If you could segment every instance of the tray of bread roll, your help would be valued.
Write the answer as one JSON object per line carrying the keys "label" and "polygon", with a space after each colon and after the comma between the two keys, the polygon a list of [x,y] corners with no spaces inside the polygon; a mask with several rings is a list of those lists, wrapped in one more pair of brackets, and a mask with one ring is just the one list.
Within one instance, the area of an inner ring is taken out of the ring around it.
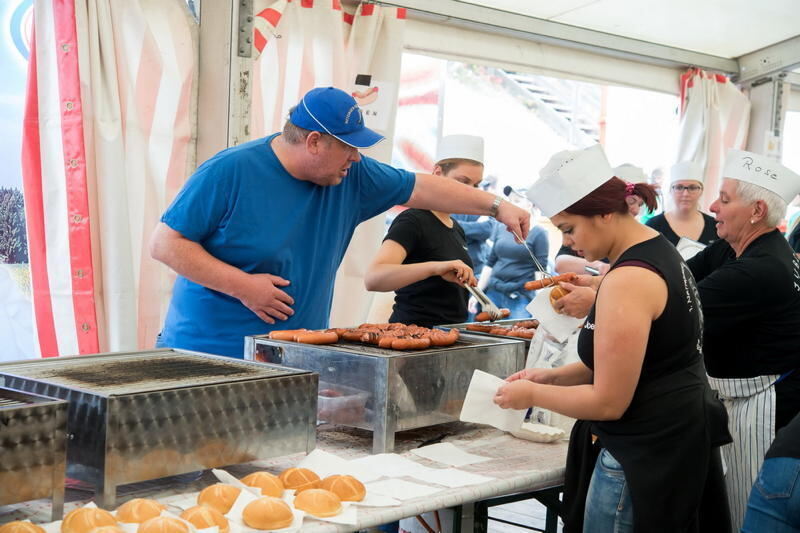
{"label": "tray of bread roll", "polygon": [[0,464],[0,506],[44,498],[51,498],[53,519],[60,518],[63,510],[66,446],[67,402],[8,388],[0,387]]}
{"label": "tray of bread roll", "polygon": [[67,476],[97,487],[99,506],[113,506],[118,485],[311,450],[315,447],[316,409],[318,375],[308,371],[187,351],[163,349],[157,350],[54,358],[0,364],[0,384],[22,391],[54,397],[68,402],[67,429]]}
{"label": "tray of bread roll", "polygon": [[[503,378],[523,368],[527,350],[523,339],[518,338],[477,335],[452,328],[439,329],[442,339],[418,348],[397,349],[388,324],[362,325],[354,328],[326,331],[333,340],[330,344],[308,343],[297,337],[273,338],[267,335],[245,337],[245,359],[309,370],[319,374],[318,422],[362,428],[373,432],[373,452],[378,453],[394,450],[394,432],[457,420],[473,373],[477,369]],[[425,332],[408,335],[413,338]]]}

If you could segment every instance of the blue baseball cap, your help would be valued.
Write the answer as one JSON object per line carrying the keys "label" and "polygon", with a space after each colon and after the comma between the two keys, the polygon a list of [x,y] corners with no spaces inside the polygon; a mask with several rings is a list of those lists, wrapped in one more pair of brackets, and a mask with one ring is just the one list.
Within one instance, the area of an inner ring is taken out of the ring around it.
{"label": "blue baseball cap", "polygon": [[313,89],[306,93],[290,115],[288,120],[294,125],[308,130],[324,132],[355,148],[368,148],[383,140],[383,136],[365,126],[362,112],[354,98],[342,90],[332,87],[323,87]]}

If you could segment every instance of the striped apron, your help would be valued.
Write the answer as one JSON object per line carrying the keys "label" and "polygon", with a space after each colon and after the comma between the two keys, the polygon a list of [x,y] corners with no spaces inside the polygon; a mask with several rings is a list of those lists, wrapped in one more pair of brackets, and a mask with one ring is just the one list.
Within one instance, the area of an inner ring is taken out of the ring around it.
{"label": "striped apron", "polygon": [[717,391],[727,410],[729,418],[729,430],[734,442],[722,447],[723,460],[727,468],[726,483],[734,532],[740,531],[745,513],[750,492],[766,453],[775,436],[775,384],[780,375],[766,375],[752,378],[742,378],[728,379],[708,377],[710,386]]}

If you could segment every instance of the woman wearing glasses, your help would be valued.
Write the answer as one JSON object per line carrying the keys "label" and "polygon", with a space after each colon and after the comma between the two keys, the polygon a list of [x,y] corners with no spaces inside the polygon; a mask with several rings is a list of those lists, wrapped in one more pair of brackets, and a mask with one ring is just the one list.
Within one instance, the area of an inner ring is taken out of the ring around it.
{"label": "woman wearing glasses", "polygon": [[671,180],[670,191],[671,197],[670,208],[662,214],[655,216],[646,222],[646,225],[658,231],[676,247],[682,237],[707,245],[717,239],[715,224],[715,218],[699,211],[699,202],[701,198],[703,189],[703,168],[691,161],[684,161],[674,165],[671,170]]}

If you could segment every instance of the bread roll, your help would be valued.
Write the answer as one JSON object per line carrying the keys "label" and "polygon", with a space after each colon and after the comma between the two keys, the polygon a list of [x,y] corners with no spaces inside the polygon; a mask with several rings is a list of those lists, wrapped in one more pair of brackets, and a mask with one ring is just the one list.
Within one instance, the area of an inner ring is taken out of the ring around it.
{"label": "bread roll", "polygon": [[125,530],[121,526],[117,525],[115,526],[103,526],[92,529],[89,533],[125,533]]}
{"label": "bread roll", "polygon": [[241,479],[241,482],[247,486],[259,488],[263,496],[281,497],[284,490],[284,485],[280,478],[268,472],[262,471],[258,471],[250,474]]}
{"label": "bread roll", "polygon": [[191,533],[191,529],[187,523],[179,519],[167,516],[159,516],[161,517],[152,518],[139,525],[137,533]]}
{"label": "bread roll", "polygon": [[212,508],[223,514],[228,513],[241,492],[241,489],[233,486],[220,483],[217,483],[202,490],[198,496],[197,504],[204,505]]}
{"label": "bread roll", "polygon": [[116,512],[117,520],[124,523],[142,523],[149,519],[154,518],[160,515],[165,506],[154,500],[141,498],[135,498],[125,503],[118,508]]}
{"label": "bread roll", "polygon": [[299,493],[305,490],[317,488],[319,485],[320,479],[318,475],[309,469],[301,468],[289,468],[281,473],[279,477],[286,489],[292,489]]}
{"label": "bread roll", "polygon": [[343,501],[362,501],[366,494],[365,486],[359,480],[352,476],[348,475],[332,475],[322,480],[320,484],[320,488],[330,491],[337,495]]}
{"label": "bread roll", "polygon": [[222,515],[219,511],[207,506],[200,505],[184,510],[180,517],[189,522],[198,529],[204,529],[215,526],[219,526],[219,533],[228,533],[230,529],[228,519]]}
{"label": "bread roll", "polygon": [[0,526],[0,533],[45,533],[45,530],[41,527],[28,521],[13,521]]}
{"label": "bread roll", "polygon": [[295,496],[294,503],[295,508],[306,512],[317,517],[329,517],[334,516],[340,513],[342,509],[341,501],[339,497],[331,491],[323,489],[307,489]]}
{"label": "bread roll", "polygon": [[263,530],[269,530],[285,528],[292,524],[294,517],[291,509],[287,503],[280,499],[272,497],[265,496],[251,502],[244,509],[242,515],[244,523],[251,528]]}
{"label": "bread roll", "polygon": [[103,509],[90,507],[83,507],[72,511],[65,516],[61,525],[61,533],[88,533],[93,529],[103,526],[117,526],[117,521],[111,513]]}
{"label": "bread roll", "polygon": [[555,310],[555,302],[562,297],[570,292],[560,286],[555,286],[550,292],[549,296],[551,304]]}

